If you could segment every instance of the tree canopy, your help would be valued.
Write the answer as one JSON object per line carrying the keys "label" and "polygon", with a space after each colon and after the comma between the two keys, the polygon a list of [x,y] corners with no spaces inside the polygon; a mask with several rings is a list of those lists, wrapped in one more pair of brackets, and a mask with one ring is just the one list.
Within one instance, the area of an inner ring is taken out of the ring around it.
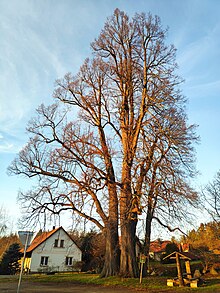
{"label": "tree canopy", "polygon": [[219,249],[220,241],[220,223],[218,222],[213,222],[215,221],[204,224],[202,222],[198,228],[199,229],[193,229],[189,231],[186,237],[183,237],[183,241],[188,243],[195,249],[204,249],[212,251],[212,250]]}
{"label": "tree canopy", "polygon": [[[105,261],[102,276],[114,275],[119,273],[123,276],[139,276],[135,248],[135,238],[138,216],[143,210],[147,211],[149,224],[155,218],[162,223],[182,215],[181,205],[194,202],[197,196],[190,187],[188,178],[194,175],[194,152],[193,145],[197,138],[194,125],[188,125],[185,109],[185,99],[180,90],[181,79],[176,73],[175,46],[165,44],[167,30],[162,28],[159,17],[140,13],[131,18],[124,12],[116,9],[112,16],[108,18],[99,36],[91,45],[93,55],[92,59],[86,59],[76,75],[66,74],[64,78],[57,81],[54,93],[55,104],[49,106],[41,105],[37,111],[37,117],[31,120],[27,130],[31,136],[29,141],[11,165],[9,171],[14,174],[37,178],[37,186],[30,191],[20,193],[19,199],[25,209],[28,221],[47,213],[59,214],[63,211],[68,210],[95,223],[106,234],[106,246]],[[121,237],[119,254],[119,229]]]}

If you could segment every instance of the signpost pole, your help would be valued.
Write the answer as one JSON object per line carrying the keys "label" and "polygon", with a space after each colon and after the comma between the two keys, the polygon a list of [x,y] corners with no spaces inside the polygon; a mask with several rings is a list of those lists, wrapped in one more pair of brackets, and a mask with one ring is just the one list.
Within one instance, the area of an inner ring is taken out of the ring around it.
{"label": "signpost pole", "polygon": [[141,254],[140,257],[140,285],[142,283],[143,269],[144,264],[146,261],[146,256],[143,254]]}
{"label": "signpost pole", "polygon": [[141,261],[141,265],[140,276],[140,285],[142,282],[143,268],[144,263],[142,262]]}
{"label": "signpost pole", "polygon": [[[33,232],[27,231],[20,231],[18,232],[19,236],[19,237],[21,241],[24,246],[24,255],[22,261],[20,273],[19,278],[17,290],[17,293],[19,293],[20,289],[21,282],[23,270],[24,268],[25,260],[27,248],[30,244],[33,234]],[[24,242],[24,236],[26,236],[25,243]]]}

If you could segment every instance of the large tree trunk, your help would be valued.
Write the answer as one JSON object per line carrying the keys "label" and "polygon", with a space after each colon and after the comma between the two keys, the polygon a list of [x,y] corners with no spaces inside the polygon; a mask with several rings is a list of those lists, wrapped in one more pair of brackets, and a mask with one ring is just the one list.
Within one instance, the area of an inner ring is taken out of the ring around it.
{"label": "large tree trunk", "polygon": [[[105,224],[106,234],[106,242],[105,261],[103,269],[101,275],[102,277],[106,277],[110,276],[117,275],[119,271],[119,267],[120,251],[119,247],[118,226],[119,218],[118,207],[118,198],[115,180],[114,170],[111,158],[107,144],[104,131],[100,124],[99,130],[100,138],[106,166],[107,179],[108,193],[109,197],[108,212],[109,210],[108,218]],[[100,119],[101,122],[101,116]]]}
{"label": "large tree trunk", "polygon": [[[118,199],[116,190],[115,185],[113,180],[113,183],[110,183],[108,187],[109,193],[109,215],[107,223],[105,225],[106,238],[106,242],[105,261],[103,269],[101,273],[101,277],[106,277],[111,276],[118,275],[119,271],[120,250],[119,247],[118,226]],[[114,180],[114,176],[112,176],[112,180],[113,178]]]}
{"label": "large tree trunk", "polygon": [[136,222],[127,220],[127,223],[122,223],[121,232],[121,248],[120,269],[120,275],[124,277],[138,277],[139,273],[136,256],[136,252],[135,245],[136,241],[135,240]]}
{"label": "large tree trunk", "polygon": [[108,223],[107,227],[106,228],[106,235],[105,233],[106,238],[106,242],[105,261],[104,266],[101,273],[100,277],[106,277],[111,276],[118,275],[119,271],[119,265],[120,253],[118,237],[118,224],[116,227],[115,223]]}
{"label": "large tree trunk", "polygon": [[121,247],[120,270],[120,275],[126,277],[138,277],[139,273],[136,256],[136,229],[137,221],[136,217],[131,217],[131,207],[132,199],[131,186],[130,171],[129,167],[125,165],[123,168],[122,176],[123,188],[121,193],[120,204],[120,215],[121,237]]}

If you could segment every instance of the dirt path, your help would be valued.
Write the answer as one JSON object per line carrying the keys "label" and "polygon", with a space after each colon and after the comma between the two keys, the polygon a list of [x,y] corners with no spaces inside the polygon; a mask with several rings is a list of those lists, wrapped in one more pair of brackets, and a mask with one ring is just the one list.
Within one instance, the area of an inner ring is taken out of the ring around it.
{"label": "dirt path", "polygon": [[[113,288],[91,285],[87,285],[68,283],[62,284],[64,283],[33,283],[26,281],[22,281],[20,289],[20,293],[59,293],[94,293],[132,293],[136,292],[137,293],[137,291],[132,290],[124,288]],[[17,290],[17,282],[12,281],[8,282],[1,282],[1,279],[0,282],[0,292],[2,293],[11,292],[15,293]]]}
{"label": "dirt path", "polygon": [[[26,279],[22,281],[19,293],[139,293],[158,293],[191,292],[195,290],[190,288],[185,288],[184,291],[179,288],[174,289],[170,287],[164,288],[163,290],[155,289],[130,289],[123,287],[124,288],[112,287],[105,287],[100,285],[76,284],[72,282],[48,282],[48,283],[39,281],[35,282]],[[17,293],[18,277],[16,276],[0,276],[0,293]],[[207,284],[207,288],[202,288],[202,293],[220,292],[220,284],[216,283],[219,287],[211,290]]]}

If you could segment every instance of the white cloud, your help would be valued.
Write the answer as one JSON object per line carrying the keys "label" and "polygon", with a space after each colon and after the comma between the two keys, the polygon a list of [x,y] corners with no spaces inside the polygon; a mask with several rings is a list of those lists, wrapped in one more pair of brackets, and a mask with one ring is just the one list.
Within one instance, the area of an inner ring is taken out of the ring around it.
{"label": "white cloud", "polygon": [[[80,50],[73,46],[67,46],[73,43],[75,37],[75,45],[79,44],[78,39],[83,37],[79,26],[80,22],[78,14],[78,26],[71,25],[65,20],[65,15],[71,12],[66,10],[66,6],[57,2],[55,6],[48,2],[38,5],[31,1],[18,2],[14,1],[12,6],[3,1],[5,5],[1,5],[3,9],[3,13],[0,22],[0,32],[2,39],[2,45],[0,49],[0,86],[1,90],[0,95],[0,130],[15,135],[22,127],[24,131],[27,122],[33,114],[33,110],[40,104],[48,101],[52,102],[51,98],[53,89],[54,81],[58,78],[62,77],[65,73],[72,70],[71,64],[76,64],[78,68],[81,63],[84,47]],[[73,60],[66,59],[66,50],[73,56]],[[88,25],[87,20],[83,18],[85,23]],[[70,68],[66,68],[68,64]]]}
{"label": "white cloud", "polygon": [[[62,77],[67,71],[62,59],[59,41],[57,39],[55,27],[51,27],[52,31],[47,27],[48,23],[39,23],[39,11],[34,11],[28,4],[25,10],[18,11],[22,13],[20,15],[15,8],[13,10],[9,8],[0,20],[0,33],[2,37],[2,45],[0,49],[0,132],[5,134],[0,141],[0,153],[4,153],[17,152],[25,142],[25,129],[28,121],[34,114],[34,110],[43,102],[45,103],[52,102],[51,98],[55,79]],[[38,27],[45,28],[45,32],[38,31]]]}
{"label": "white cloud", "polygon": [[0,153],[13,153],[11,152],[15,153],[14,152],[16,153],[16,150],[14,145],[12,144],[8,144],[10,143],[5,142],[2,146],[0,142]]}
{"label": "white cloud", "polygon": [[197,23],[196,28],[192,18],[187,26],[180,31],[180,35],[182,33],[182,43],[177,52],[177,61],[183,73],[186,78],[192,78],[195,80],[199,78],[203,77],[211,79],[216,79],[216,76],[219,72],[218,61],[220,56],[219,47],[220,43],[219,39],[220,31],[220,26],[219,22],[214,23],[208,26],[206,22],[202,23]]}
{"label": "white cloud", "polygon": [[6,133],[0,133],[0,153],[18,153],[23,146],[24,145],[24,141],[21,140],[23,139],[13,136],[12,136],[5,132]]}
{"label": "white cloud", "polygon": [[[6,132],[11,135],[17,135],[22,127],[25,131],[25,126],[34,110],[41,102],[45,101],[45,95],[50,99],[52,83],[50,71],[54,76],[65,71],[61,64],[57,58],[55,53],[50,51],[38,35],[28,27],[29,24],[23,19],[19,19],[19,14],[12,19],[5,16],[1,19],[2,28],[3,44],[0,49],[1,62],[0,71],[0,86],[1,90],[0,95],[0,131]],[[5,143],[0,150],[4,151],[12,149],[12,143]]]}

